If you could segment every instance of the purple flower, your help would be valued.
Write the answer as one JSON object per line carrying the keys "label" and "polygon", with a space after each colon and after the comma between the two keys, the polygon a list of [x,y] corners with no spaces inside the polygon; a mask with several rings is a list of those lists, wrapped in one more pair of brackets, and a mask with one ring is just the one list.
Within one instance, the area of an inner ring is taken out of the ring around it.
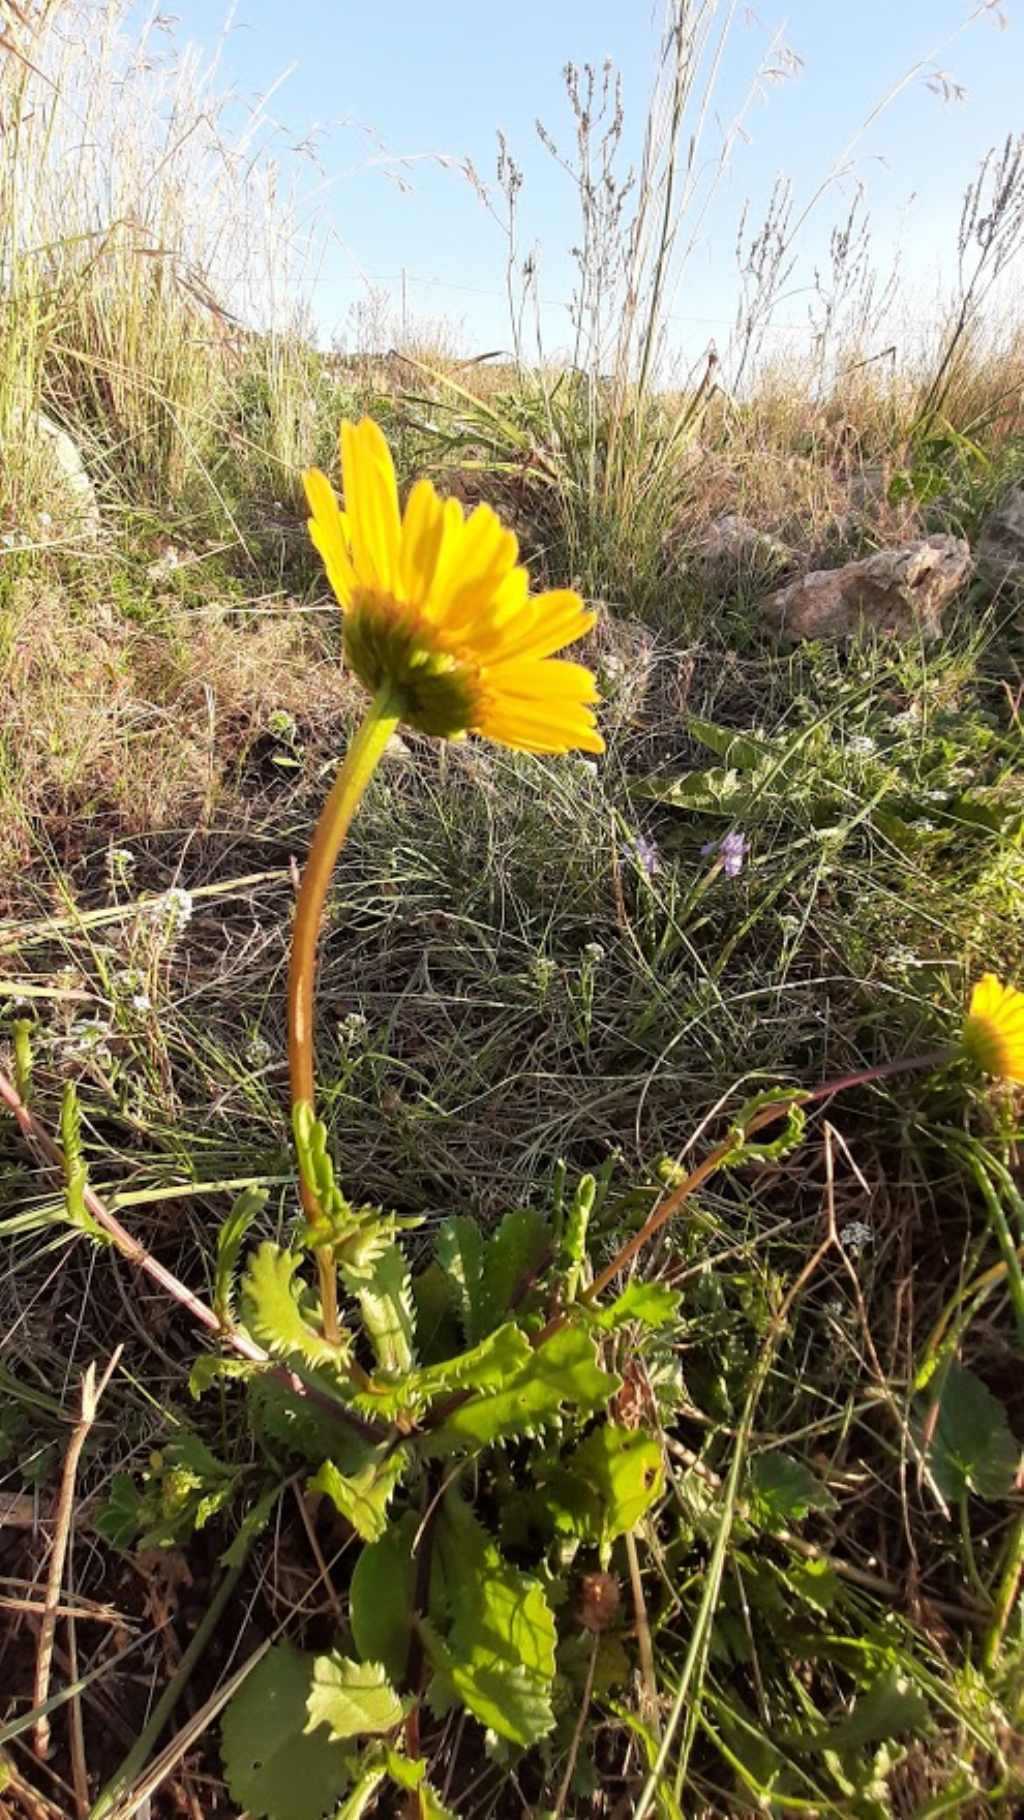
{"label": "purple flower", "polygon": [[701,850],[702,856],[707,857],[716,855],[721,859],[723,873],[730,878],[736,878],[742,870],[747,854],[749,842],[741,831],[730,831],[719,839],[706,843]]}
{"label": "purple flower", "polygon": [[627,846],[625,850],[626,857],[632,859],[648,878],[653,878],[660,868],[660,857],[656,843],[648,837],[639,833]]}

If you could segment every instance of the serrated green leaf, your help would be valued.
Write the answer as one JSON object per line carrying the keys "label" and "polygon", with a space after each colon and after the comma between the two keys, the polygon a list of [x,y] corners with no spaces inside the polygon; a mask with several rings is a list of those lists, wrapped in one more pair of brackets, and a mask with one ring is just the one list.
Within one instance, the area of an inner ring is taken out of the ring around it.
{"label": "serrated green leaf", "polygon": [[337,1421],[329,1412],[311,1399],[297,1394],[271,1372],[259,1371],[246,1382],[248,1416],[253,1432],[265,1447],[281,1458],[296,1456],[314,1469],[326,1458],[330,1455],[342,1471],[357,1470],[365,1458],[365,1440],[358,1432]]}
{"label": "serrated green leaf", "polygon": [[386,1768],[381,1764],[374,1763],[363,1769],[354,1788],[336,1811],[333,1820],[362,1820],[368,1809],[387,1773]]}
{"label": "serrated green leaf", "polygon": [[218,1232],[213,1306],[224,1326],[231,1326],[235,1321],[234,1299],[234,1279],[241,1248],[249,1228],[266,1203],[269,1194],[265,1188],[249,1186],[240,1193]]}
{"label": "serrated green leaf", "polygon": [[385,1747],[383,1761],[388,1775],[400,1787],[406,1790],[418,1789],[423,1782],[426,1771],[426,1762],[423,1758],[408,1759],[389,1747]]}
{"label": "serrated green leaf", "polygon": [[603,1331],[613,1331],[631,1321],[637,1321],[652,1328],[658,1328],[669,1324],[677,1318],[682,1293],[657,1283],[645,1283],[634,1280],[611,1305],[596,1312],[596,1323]]}
{"label": "serrated green leaf", "polygon": [[125,1549],[131,1547],[144,1525],[144,1500],[131,1475],[122,1471],[112,1476],[105,1502],[94,1517],[94,1528],[101,1537],[115,1547]]}
{"label": "serrated green leaf", "polygon": [[294,1280],[302,1260],[298,1254],[283,1249],[271,1241],[264,1241],[251,1259],[243,1285],[246,1323],[257,1340],[277,1356],[304,1362],[307,1366],[344,1368],[347,1348],[333,1344],[325,1339],[311,1312],[308,1319],[303,1298],[310,1296],[306,1285]]}
{"label": "serrated green leaf", "polygon": [[550,1232],[541,1213],[531,1208],[509,1210],[486,1243],[478,1292],[470,1311],[467,1338],[474,1343],[488,1334],[504,1320],[514,1303],[514,1297],[530,1273],[539,1267],[550,1244]]}
{"label": "serrated green leaf", "polygon": [[312,1684],[314,1658],[296,1651],[290,1644],[280,1643],[267,1652],[226,1707],[222,1724],[222,1749],[225,1777],[233,1802],[256,1820],[319,1820],[335,1806],[351,1783],[354,1753],[330,1741],[325,1732],[309,1735],[307,1704]]}
{"label": "serrated green leaf", "polygon": [[526,1747],[546,1734],[553,1724],[550,1696],[555,1667],[556,1625],[541,1582],[508,1565],[493,1541],[458,1494],[449,1494],[436,1521],[434,1547],[443,1562],[453,1620],[443,1651],[433,1641],[434,1662],[455,1693],[484,1725],[518,1746]]}
{"label": "serrated green leaf", "polygon": [[969,1492],[993,1500],[1008,1496],[1014,1487],[1020,1466],[1020,1449],[1010,1428],[1003,1405],[974,1373],[951,1359],[943,1382],[938,1417],[928,1455],[930,1467],[940,1491],[953,1501]]}
{"label": "serrated green leaf", "polygon": [[188,1382],[191,1396],[197,1401],[217,1381],[237,1381],[251,1378],[262,1371],[263,1367],[249,1360],[240,1357],[221,1355],[214,1353],[204,1353],[197,1356],[191,1368]]}
{"label": "serrated green leaf", "polygon": [[420,1811],[420,1820],[459,1820],[456,1811],[444,1804],[429,1783],[423,1783],[419,1788]]}
{"label": "serrated green leaf", "polygon": [[387,1524],[387,1506],[407,1464],[407,1455],[404,1446],[388,1450],[388,1443],[374,1447],[367,1463],[353,1474],[343,1475],[332,1459],[325,1460],[314,1478],[309,1481],[308,1490],[321,1492],[329,1497],[340,1514],[348,1520],[364,1540],[374,1542],[383,1534]]}
{"label": "serrated green leaf", "polygon": [[340,1273],[345,1286],[358,1298],[365,1328],[382,1371],[404,1375],[411,1371],[414,1363],[415,1315],[408,1264],[398,1244],[390,1243],[368,1263],[343,1264]]}
{"label": "serrated green leaf", "polygon": [[450,1359],[412,1374],[408,1384],[422,1402],[459,1389],[492,1390],[499,1388],[519,1372],[531,1356],[532,1350],[526,1334],[512,1323],[507,1323],[492,1332],[475,1347]]}
{"label": "serrated green leaf", "polygon": [[556,1419],[567,1403],[585,1414],[602,1407],[621,1386],[621,1380],[597,1366],[594,1339],[580,1326],[566,1325],[541,1344],[505,1388],[468,1399],[425,1442],[430,1452],[445,1454],[458,1447],[486,1445],[535,1430]]}
{"label": "serrated green leaf", "polygon": [[468,1666],[456,1663],[449,1672],[452,1687],[456,1695],[484,1726],[521,1748],[528,1748],[546,1735],[553,1727],[554,1719],[550,1696],[524,1668],[504,1663],[491,1662]]}
{"label": "serrated green leaf", "polygon": [[639,1431],[607,1423],[593,1430],[545,1479],[544,1492],[550,1503],[556,1527],[605,1548],[619,1536],[632,1531],[663,1490],[664,1466],[659,1442]]}
{"label": "serrated green leaf", "polygon": [[759,1454],[750,1461],[748,1472],[748,1490],[751,1522],[768,1530],[784,1529],[791,1521],[805,1518],[811,1510],[828,1512],[836,1508],[835,1500],[829,1491],[807,1467],[790,1456],[775,1450]]}
{"label": "serrated green leaf", "polygon": [[435,1245],[436,1261],[451,1283],[466,1339],[474,1338],[474,1311],[479,1293],[484,1253],[483,1237],[476,1221],[465,1215],[455,1215],[446,1219],[439,1228]]}
{"label": "serrated green leaf", "polygon": [[455,1355],[462,1345],[464,1329],[456,1307],[455,1287],[440,1265],[435,1260],[413,1277],[412,1286],[416,1312],[417,1350],[426,1364],[434,1364]]}
{"label": "serrated green leaf", "polygon": [[333,1653],[314,1658],[312,1683],[307,1700],[308,1721],[307,1732],[326,1724],[331,1741],[340,1742],[365,1734],[380,1735],[390,1732],[401,1723],[406,1709],[389,1681],[382,1663],[360,1662]]}

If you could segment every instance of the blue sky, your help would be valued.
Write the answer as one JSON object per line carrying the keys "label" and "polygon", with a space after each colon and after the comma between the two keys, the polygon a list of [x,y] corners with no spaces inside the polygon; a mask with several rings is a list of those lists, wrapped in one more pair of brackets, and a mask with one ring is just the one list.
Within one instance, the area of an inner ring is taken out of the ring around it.
{"label": "blue sky", "polygon": [[[466,352],[508,345],[502,236],[462,175],[427,156],[469,157],[486,183],[494,178],[496,128],[502,127],[526,176],[520,207],[524,240],[538,245],[544,336],[551,351],[568,342],[566,314],[576,222],[571,185],[536,141],[534,122],[539,115],[558,142],[570,140],[561,66],[611,57],[622,73],[630,144],[638,148],[654,64],[661,7],[653,0],[453,0],[431,6],[420,0],[240,0],[222,53],[221,78],[247,100],[295,65],[271,106],[297,140],[316,124],[324,183],[305,166],[309,206],[331,232],[313,302],[325,341],[344,330],[349,309],[372,282],[398,302],[403,267],[409,312],[416,318],[446,316],[458,325]],[[987,146],[1024,126],[1024,0],[1004,0],[999,10],[965,0],[757,0],[756,8],[739,0],[703,148],[710,161],[779,29],[802,63],[798,75],[766,88],[745,117],[745,132],[673,300],[673,337],[686,357],[696,357],[709,337],[725,338],[736,303],[735,230],[746,199],[756,220],[777,174],[789,174],[800,202],[809,198],[873,108],[920,58],[964,88],[962,101],[943,101],[919,74],[859,140],[852,154],[853,172],[819,204],[802,237],[803,266],[777,316],[781,328],[807,317],[802,290],[859,178],[865,185],[880,264],[900,245],[914,312],[925,319],[938,288],[951,277],[961,193]],[[211,0],[176,0],[181,34],[214,44],[222,14]]]}

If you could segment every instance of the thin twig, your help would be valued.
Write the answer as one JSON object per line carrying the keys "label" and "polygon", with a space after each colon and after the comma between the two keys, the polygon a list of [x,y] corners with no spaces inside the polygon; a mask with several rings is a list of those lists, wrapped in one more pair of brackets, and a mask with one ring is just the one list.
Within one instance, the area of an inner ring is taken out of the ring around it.
{"label": "thin twig", "polygon": [[638,1650],[647,1711],[646,1717],[655,1737],[660,1736],[657,1683],[651,1635],[634,1532],[629,1530],[624,1537],[631,1585]]}
{"label": "thin twig", "polygon": [[[89,1801],[88,1769],[86,1756],[81,1694],[76,1690],[70,1702],[69,1715],[69,1739],[75,1797],[77,1820],[87,1820]],[[68,1652],[72,1681],[76,1684],[79,1678],[76,1626],[73,1617],[68,1623]]]}
{"label": "thin twig", "polygon": [[[101,1399],[120,1358],[122,1347],[118,1344],[97,1388],[94,1362],[88,1365],[82,1378],[80,1415],[70,1439],[65,1460],[56,1518],[56,1525],[48,1575],[44,1613],[39,1632],[33,1702],[37,1706],[44,1706],[48,1698],[58,1606],[71,1529],[78,1462]],[[48,1714],[43,1713],[34,1728],[33,1745],[37,1756],[44,1761],[50,1754],[51,1729]]]}
{"label": "thin twig", "polygon": [[573,1777],[591,1701],[599,1643],[599,1636],[595,1634],[592,1641],[590,1656],[579,1712],[574,1730],[565,1771],[558,1792],[553,1812],[553,1820],[558,1820],[564,1809]]}

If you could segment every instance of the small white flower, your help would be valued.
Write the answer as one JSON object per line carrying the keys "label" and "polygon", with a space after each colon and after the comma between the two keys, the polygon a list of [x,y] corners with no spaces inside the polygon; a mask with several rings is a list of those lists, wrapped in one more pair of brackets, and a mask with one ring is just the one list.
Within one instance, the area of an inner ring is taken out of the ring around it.
{"label": "small white flower", "polygon": [[38,519],[39,524],[44,527],[48,527],[52,525],[53,521],[51,514],[44,511],[39,513]]}
{"label": "small white flower", "polygon": [[367,1035],[369,1026],[366,1016],[358,1012],[351,1012],[338,1021],[337,1029],[340,1042],[346,1047],[352,1047],[365,1039]]}
{"label": "small white flower", "polygon": [[134,993],[131,1003],[134,1009],[141,1012],[147,1012],[152,1009],[152,1004],[149,996],[145,991]]}
{"label": "small white flower", "polygon": [[890,717],[890,726],[902,730],[910,730],[915,728],[921,719],[921,709],[915,704],[900,713]]}
{"label": "small white flower", "polygon": [[877,741],[869,735],[859,734],[851,737],[847,742],[849,752],[857,756],[867,756],[877,751]]}
{"label": "small white flower", "polygon": [[152,911],[163,924],[168,933],[176,934],[187,925],[193,915],[193,898],[189,891],[180,887],[171,887],[152,904]]}
{"label": "small white flower", "polygon": [[244,1053],[245,1059],[252,1068],[259,1068],[264,1066],[270,1061],[273,1052],[270,1044],[261,1033],[255,1032],[250,1037],[245,1047]]}
{"label": "small white flower", "polygon": [[595,761],[591,759],[581,757],[576,759],[576,768],[581,775],[589,780],[597,779],[598,767]]}
{"label": "small white flower", "polygon": [[583,957],[595,966],[605,959],[605,951],[601,944],[594,942],[589,942],[583,949]]}
{"label": "small white flower", "polygon": [[898,945],[889,952],[887,958],[890,965],[898,967],[915,967],[922,964],[914,951],[903,945]]}
{"label": "small white flower", "polygon": [[845,1305],[841,1298],[837,1297],[831,1297],[824,1307],[824,1313],[832,1319],[841,1319],[844,1315],[846,1311]]}
{"label": "small white flower", "polygon": [[936,826],[934,822],[927,818],[916,818],[911,825],[918,831],[924,833],[934,832]]}
{"label": "small white flower", "polygon": [[871,1227],[862,1221],[853,1220],[841,1229],[838,1236],[841,1245],[855,1256],[860,1254],[868,1245],[873,1243],[875,1236]]}

